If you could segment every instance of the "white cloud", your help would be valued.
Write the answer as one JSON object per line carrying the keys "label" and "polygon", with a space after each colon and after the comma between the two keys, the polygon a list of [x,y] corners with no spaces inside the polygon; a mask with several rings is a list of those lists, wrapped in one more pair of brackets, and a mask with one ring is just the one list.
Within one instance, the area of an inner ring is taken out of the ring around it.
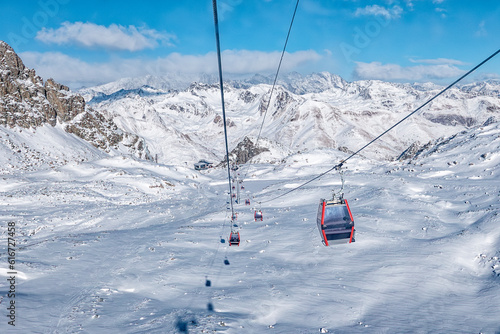
{"label": "white cloud", "polygon": [[224,20],[228,14],[234,11],[235,7],[239,6],[242,2],[244,0],[222,0],[224,1],[219,1],[218,10],[218,17],[220,20]]}
{"label": "white cloud", "polygon": [[488,35],[487,31],[485,27],[485,20],[481,21],[476,32],[475,31],[475,36],[478,37],[483,37]]}
{"label": "white cloud", "polygon": [[358,79],[375,79],[387,81],[433,81],[450,78],[456,78],[465,73],[466,72],[450,64],[422,65],[404,67],[397,64],[383,64],[379,62],[364,63],[360,62],[356,62],[356,66],[354,70],[354,77]]}
{"label": "white cloud", "polygon": [[459,60],[443,58],[429,59],[416,59],[410,58],[409,61],[413,63],[431,64],[434,65],[444,64],[451,65],[468,65],[468,63],[463,62]]}
{"label": "white cloud", "polygon": [[[177,73],[182,72],[188,74],[216,74],[218,70],[215,51],[202,55],[184,55],[177,53],[172,53],[165,57],[152,60],[116,58],[106,62],[98,63],[89,63],[58,52],[41,53],[35,52],[25,52],[20,55],[26,65],[35,69],[38,75],[46,79],[52,77],[57,81],[74,88],[81,86],[91,86],[117,80],[124,77],[138,77],[148,75],[160,75],[168,73]],[[240,75],[260,73],[274,73],[278,64],[281,52],[267,52],[243,50],[227,50],[222,53],[223,70],[225,74],[231,74]],[[281,70],[285,72],[294,70],[300,66],[315,63],[323,57],[313,50],[308,50],[285,54]]]}
{"label": "white cloud", "polygon": [[48,44],[72,44],[87,48],[100,48],[118,50],[136,51],[149,48],[150,49],[157,47],[161,41],[170,45],[172,39],[176,39],[174,35],[159,32],[153,29],[149,29],[142,27],[138,28],[132,25],[128,27],[112,24],[108,27],[92,23],[74,22],[76,23],[64,22],[60,28],[56,29],[51,29],[44,28],[36,34],[36,39]]}
{"label": "white cloud", "polygon": [[405,0],[407,8],[409,9],[407,10],[413,11],[414,9],[414,7],[413,0]]}
{"label": "white cloud", "polygon": [[396,5],[389,9],[382,6],[376,5],[370,5],[363,8],[358,8],[354,14],[356,16],[382,16],[387,19],[392,19],[399,18],[403,12],[402,8]]}

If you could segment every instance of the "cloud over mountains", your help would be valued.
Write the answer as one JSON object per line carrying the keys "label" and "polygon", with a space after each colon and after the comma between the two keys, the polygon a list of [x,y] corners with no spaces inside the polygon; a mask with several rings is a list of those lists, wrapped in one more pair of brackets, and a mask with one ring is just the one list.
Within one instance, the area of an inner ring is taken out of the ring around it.
{"label": "cloud over mountains", "polygon": [[126,27],[112,23],[108,27],[89,22],[84,23],[82,22],[64,22],[61,27],[56,29],[50,28],[43,28],[36,34],[36,39],[48,44],[55,44],[62,45],[64,44],[75,45],[86,48],[101,48],[115,50],[124,50],[133,52],[145,49],[151,49],[156,47],[161,43],[172,44],[172,40],[175,40],[175,35],[143,27],[137,27],[133,25]]}

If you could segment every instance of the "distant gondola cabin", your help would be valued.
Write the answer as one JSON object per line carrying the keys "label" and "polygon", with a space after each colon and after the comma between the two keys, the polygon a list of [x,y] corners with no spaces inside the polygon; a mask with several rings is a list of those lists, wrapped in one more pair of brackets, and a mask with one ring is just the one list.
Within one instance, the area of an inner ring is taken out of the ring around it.
{"label": "distant gondola cabin", "polygon": [[196,170],[205,170],[213,167],[213,163],[209,162],[205,160],[200,160],[199,162],[194,164],[195,171]]}
{"label": "distant gondola cabin", "polygon": [[254,216],[255,221],[259,221],[257,220],[263,221],[263,215],[262,211],[258,210],[260,211],[255,211]]}
{"label": "distant gondola cabin", "polygon": [[239,232],[231,232],[230,234],[229,241],[229,245],[232,246],[239,246],[240,242],[240,236]]}

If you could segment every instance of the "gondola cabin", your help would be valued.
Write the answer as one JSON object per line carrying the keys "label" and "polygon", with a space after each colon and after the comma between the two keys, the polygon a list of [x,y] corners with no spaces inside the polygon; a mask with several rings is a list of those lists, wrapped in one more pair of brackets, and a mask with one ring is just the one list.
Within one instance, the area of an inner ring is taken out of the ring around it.
{"label": "gondola cabin", "polygon": [[259,220],[262,221],[263,221],[263,216],[262,211],[255,211],[254,216],[255,221]]}
{"label": "gondola cabin", "polygon": [[333,244],[350,243],[355,241],[354,236],[355,232],[354,225],[354,221],[347,201],[343,199],[333,200],[328,201],[321,198],[318,210],[317,221],[318,228],[323,242],[326,247]]}
{"label": "gondola cabin", "polygon": [[199,162],[194,164],[195,171],[196,170],[205,170],[213,167],[213,163],[209,162],[205,160],[200,160]]}
{"label": "gondola cabin", "polygon": [[231,232],[230,235],[229,240],[229,244],[230,246],[234,245],[235,246],[239,246],[240,242],[240,236],[239,232]]}

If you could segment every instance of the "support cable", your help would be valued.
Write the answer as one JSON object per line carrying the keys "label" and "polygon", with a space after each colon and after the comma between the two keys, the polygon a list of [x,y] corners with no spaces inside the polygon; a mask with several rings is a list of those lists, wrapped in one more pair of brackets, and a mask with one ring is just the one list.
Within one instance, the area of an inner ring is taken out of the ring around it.
{"label": "support cable", "polygon": [[[288,31],[285,42],[277,69],[274,79],[272,87],[270,93],[269,98],[265,112],[262,120],[257,138],[254,146],[255,146],[257,149],[259,140],[260,140],[261,134],[266,117],[267,114],[269,109],[272,97],[273,92],[275,88],[277,80],[280,70],[282,62],[286,49],[289,38],[293,24],[294,20],[300,0],[297,0]],[[246,178],[249,168],[247,168],[247,170],[244,176],[244,180]]]}

